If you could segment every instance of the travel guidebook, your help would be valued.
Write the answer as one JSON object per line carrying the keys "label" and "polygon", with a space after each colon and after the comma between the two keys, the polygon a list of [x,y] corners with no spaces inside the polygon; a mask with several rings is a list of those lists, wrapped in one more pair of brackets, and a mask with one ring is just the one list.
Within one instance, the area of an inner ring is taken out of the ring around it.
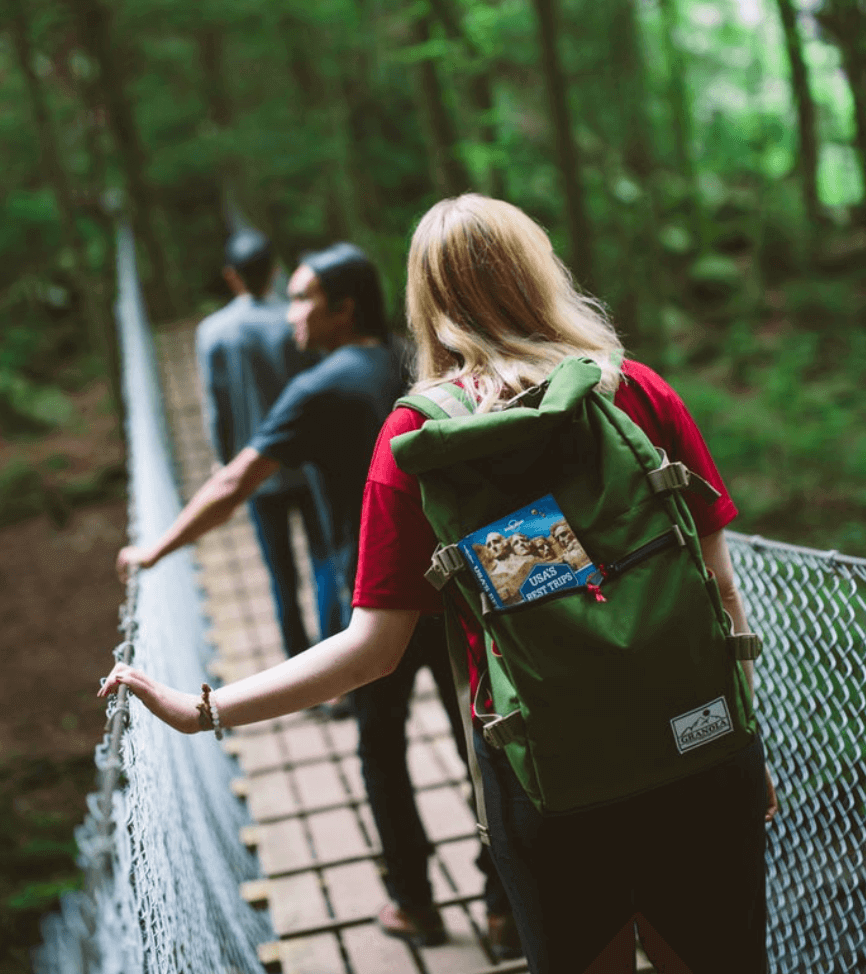
{"label": "travel guidebook", "polygon": [[483,590],[497,608],[510,607],[583,586],[595,568],[558,506],[553,496],[549,494],[537,501],[468,535],[457,543]]}

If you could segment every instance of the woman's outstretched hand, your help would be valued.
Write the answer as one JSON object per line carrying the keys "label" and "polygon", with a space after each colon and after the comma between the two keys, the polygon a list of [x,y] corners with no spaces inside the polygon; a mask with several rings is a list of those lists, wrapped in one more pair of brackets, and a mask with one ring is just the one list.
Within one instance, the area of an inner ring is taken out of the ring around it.
{"label": "woman's outstretched hand", "polygon": [[98,693],[98,697],[105,697],[119,689],[124,684],[156,716],[174,729],[184,733],[191,734],[200,730],[197,706],[200,700],[198,696],[176,690],[163,684],[122,662],[117,662]]}

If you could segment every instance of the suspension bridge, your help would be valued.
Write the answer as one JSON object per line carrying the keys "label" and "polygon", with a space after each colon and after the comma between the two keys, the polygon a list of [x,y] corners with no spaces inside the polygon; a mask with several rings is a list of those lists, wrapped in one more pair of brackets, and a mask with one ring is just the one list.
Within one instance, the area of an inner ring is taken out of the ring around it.
{"label": "suspension bridge", "polygon": [[[421,673],[411,711],[409,760],[421,813],[435,847],[430,876],[451,938],[446,945],[421,950],[383,936],[375,927],[375,915],[387,896],[377,868],[377,838],[359,774],[354,721],[326,722],[302,713],[232,731],[220,746],[211,734],[186,738],[167,729],[124,692],[109,704],[106,736],[95,754],[100,786],[77,833],[85,889],[64,896],[59,913],[47,917],[34,963],[35,974],[261,974],[262,970],[301,974],[476,974],[526,971],[523,961],[495,964],[485,942],[481,876],[473,864],[477,849],[465,775],[432,684]],[[768,830],[769,951],[771,974],[850,974],[866,970],[866,725],[866,560],[729,533],[729,539],[750,622],[766,639],[755,682],[764,736],[782,810]],[[237,514],[229,524],[130,581],[121,614],[122,639],[114,652],[176,687],[196,688],[204,679],[233,680],[283,659],[266,576],[246,514]],[[192,348],[194,322],[181,323],[152,339],[138,286],[132,237],[124,228],[118,236],[118,322],[122,339],[129,461],[131,540],[144,543],[162,533],[209,471],[212,458],[204,440]],[[304,582],[307,627],[315,633],[308,577]],[[305,565],[303,531],[296,524],[298,564]],[[638,971],[654,970],[639,954]]]}

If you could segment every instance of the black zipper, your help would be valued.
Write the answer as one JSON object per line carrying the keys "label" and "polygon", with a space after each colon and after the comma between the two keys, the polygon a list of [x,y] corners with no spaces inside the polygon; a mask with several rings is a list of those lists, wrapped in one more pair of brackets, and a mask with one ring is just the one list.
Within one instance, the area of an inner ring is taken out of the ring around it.
{"label": "black zipper", "polygon": [[616,577],[662,550],[674,546],[684,546],[684,540],[679,527],[675,526],[668,531],[631,552],[618,561],[601,567],[587,579],[587,583],[599,586],[606,580]]}
{"label": "black zipper", "polygon": [[[597,592],[605,582],[612,580],[643,561],[670,547],[685,547],[685,542],[680,528],[674,525],[671,529],[653,539],[626,555],[618,561],[607,565],[599,565],[596,571],[588,577],[584,585],[552,594],[536,602],[522,602],[515,605],[496,608],[485,593],[481,591],[481,609],[483,618],[522,611],[536,604],[584,592]],[[607,601],[603,597],[598,601]]]}

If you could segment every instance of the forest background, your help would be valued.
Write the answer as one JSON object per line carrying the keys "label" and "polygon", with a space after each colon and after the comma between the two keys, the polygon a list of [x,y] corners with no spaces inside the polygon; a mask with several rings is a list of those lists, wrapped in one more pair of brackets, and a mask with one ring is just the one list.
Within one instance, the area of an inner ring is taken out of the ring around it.
{"label": "forest background", "polygon": [[[543,223],[578,282],[607,303],[631,354],[658,369],[687,400],[741,510],[738,531],[866,556],[866,411],[862,394],[866,352],[866,0],[314,0],[198,0],[0,0],[0,149],[5,160],[0,237],[0,527],[46,512],[58,530],[82,507],[121,497],[124,477],[119,441],[116,342],[112,323],[114,214],[124,211],[135,229],[146,301],[155,327],[210,311],[228,299],[219,275],[228,201],[271,236],[287,268],[303,250],[349,238],[366,248],[384,271],[394,327],[401,330],[406,248],[414,222],[436,199],[471,189],[507,198]],[[73,848],[57,819],[13,820],[0,854],[16,878],[0,888],[0,928],[37,916],[69,882]],[[105,595],[114,617],[117,591]]]}

